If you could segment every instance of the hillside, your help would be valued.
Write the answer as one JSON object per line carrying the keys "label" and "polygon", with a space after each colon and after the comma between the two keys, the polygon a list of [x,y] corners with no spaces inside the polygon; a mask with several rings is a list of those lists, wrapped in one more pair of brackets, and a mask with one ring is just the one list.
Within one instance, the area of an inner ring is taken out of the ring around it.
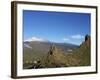
{"label": "hillside", "polygon": [[79,66],[87,66],[91,65],[90,56],[90,36],[86,35],[85,37],[85,41],[80,45],[80,47],[72,51],[72,53],[70,54],[66,53],[68,54],[63,54],[65,53],[61,50],[56,48],[57,47],[53,45],[48,53],[47,59],[46,60],[46,64],[47,66],[45,67],[64,67]]}
{"label": "hillside", "polygon": [[72,44],[58,43],[42,42],[36,42],[38,41],[32,42],[26,42],[24,43],[28,45],[26,46],[28,47],[24,46],[23,63],[24,61],[23,67],[24,69],[43,68],[47,68],[62,67],[80,66],[87,66],[91,65],[90,62],[91,64],[90,57],[90,36],[86,35],[85,38],[84,42],[81,42],[83,43],[79,46],[73,45]]}
{"label": "hillside", "polygon": [[65,43],[61,43],[47,42],[48,41],[45,42],[41,41],[43,42],[39,41],[29,41],[31,42],[27,41],[23,43],[23,48],[24,46],[23,51],[23,64],[24,62],[23,66],[24,64],[23,68],[26,68],[24,69],[28,68],[33,65],[34,61],[38,61],[38,60],[42,62],[42,64],[45,64],[43,62],[46,62],[42,60],[45,59],[48,54],[49,51],[51,46],[54,44],[57,48],[58,50],[58,48],[63,51],[63,53],[67,54],[66,53],[66,52],[71,53],[72,51],[73,50],[77,48],[78,46],[79,48],[79,46],[71,44]]}
{"label": "hillside", "polygon": [[88,35],[85,36],[85,40],[80,46],[80,47],[73,52],[76,56],[79,56],[80,60],[80,66],[87,66],[91,65],[91,56],[90,58],[91,54],[90,55],[91,51],[91,43],[90,36]]}

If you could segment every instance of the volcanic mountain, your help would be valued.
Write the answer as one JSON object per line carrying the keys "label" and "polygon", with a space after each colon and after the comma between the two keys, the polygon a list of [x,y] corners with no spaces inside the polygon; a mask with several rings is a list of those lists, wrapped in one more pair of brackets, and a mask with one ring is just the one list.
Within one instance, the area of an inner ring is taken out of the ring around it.
{"label": "volcanic mountain", "polygon": [[44,56],[46,56],[49,51],[51,46],[54,45],[61,50],[66,54],[68,53],[72,53],[73,50],[79,47],[79,46],[73,44],[65,43],[59,43],[51,42],[47,40],[39,38],[33,37],[33,38],[26,40],[23,42],[23,62],[25,63],[29,63],[33,62],[33,61],[38,59],[39,60]]}
{"label": "volcanic mountain", "polygon": [[91,56],[90,52],[91,48],[90,50],[91,42],[90,37],[91,36],[87,35],[86,34],[85,39],[81,44],[80,46],[75,45],[67,43],[58,43],[52,42],[45,40],[41,39],[37,40],[32,40],[23,42],[23,68],[26,69],[41,68],[48,68],[63,67],[79,66],[87,66],[91,65],[91,59],[90,54]]}

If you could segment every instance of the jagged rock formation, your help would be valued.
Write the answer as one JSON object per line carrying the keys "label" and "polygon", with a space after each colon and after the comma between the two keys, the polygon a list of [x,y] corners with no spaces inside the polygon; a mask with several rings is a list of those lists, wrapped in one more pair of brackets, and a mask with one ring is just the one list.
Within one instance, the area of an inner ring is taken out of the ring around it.
{"label": "jagged rock formation", "polygon": [[87,47],[90,47],[91,42],[90,37],[91,36],[87,35],[85,37],[85,43]]}
{"label": "jagged rock formation", "polygon": [[85,41],[80,45],[81,46],[72,53],[77,54],[75,55],[79,56],[80,60],[80,66],[87,66],[91,65],[91,56],[90,58],[91,54],[91,39],[89,35],[86,35],[85,37]]}
{"label": "jagged rock formation", "polygon": [[46,64],[48,67],[62,67],[66,65],[66,63],[65,58],[66,58],[63,52],[54,45],[52,45],[49,52],[48,52]]}
{"label": "jagged rock formation", "polygon": [[52,45],[49,52],[48,53],[46,61],[46,67],[62,67],[75,66],[79,65],[78,60],[75,59],[73,55],[72,57],[72,54],[65,53],[61,50],[56,47],[57,46]]}
{"label": "jagged rock formation", "polygon": [[[80,46],[74,49],[71,53],[64,51],[63,50],[63,49],[54,44],[51,45],[50,49],[47,49],[49,50],[45,53],[47,54],[42,54],[42,53],[40,54],[36,53],[36,52],[34,53],[39,54],[35,57],[33,58],[32,55],[28,57],[31,57],[32,57],[31,61],[32,59],[31,63],[29,62],[26,63],[28,64],[25,64],[24,68],[27,69],[31,69],[35,68],[33,69],[42,68],[51,68],[62,67],[66,67],[81,66],[90,66],[91,64],[91,56],[90,58],[91,54],[91,50],[90,52],[91,48],[91,37],[88,35],[86,35],[84,41]],[[35,50],[31,51],[34,52],[34,51]],[[28,58],[29,61],[30,58]],[[35,56],[35,54],[33,55]]]}
{"label": "jagged rock formation", "polygon": [[61,50],[57,48],[54,44],[52,45],[49,51],[46,59],[46,64],[45,62],[47,68],[48,67],[62,67],[77,66],[89,66],[91,62],[90,57],[90,36],[88,35],[85,36],[85,41],[81,44],[79,48],[75,49],[72,53],[72,54],[65,53]]}
{"label": "jagged rock formation", "polygon": [[89,39],[91,39],[89,35],[87,35],[85,36],[85,40],[80,46],[86,45],[84,46],[90,47],[91,43],[91,40]]}

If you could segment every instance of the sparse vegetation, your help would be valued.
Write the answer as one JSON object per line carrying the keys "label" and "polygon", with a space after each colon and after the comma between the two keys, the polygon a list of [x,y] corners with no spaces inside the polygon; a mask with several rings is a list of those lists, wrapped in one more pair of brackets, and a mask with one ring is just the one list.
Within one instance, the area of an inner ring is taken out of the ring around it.
{"label": "sparse vegetation", "polygon": [[[85,40],[79,47],[74,47],[70,48],[72,47],[69,48],[72,49],[72,51],[71,52],[67,52],[64,48],[66,47],[61,48],[61,46],[59,46],[56,44],[57,45],[53,44],[54,45],[50,44],[48,47],[46,42],[45,44],[46,50],[43,50],[46,52],[41,51],[44,49],[45,49],[42,44],[38,43],[39,44],[44,48],[42,50],[39,46],[38,49],[39,47],[40,51],[35,48],[35,50],[31,49],[33,50],[30,50],[26,48],[24,48],[23,61],[24,65],[23,63],[23,67],[24,69],[41,68],[50,68],[61,67],[65,67],[80,66],[89,66],[91,65],[90,48],[91,43],[90,40],[90,36],[88,35],[86,35]],[[32,45],[31,43],[30,45]]]}

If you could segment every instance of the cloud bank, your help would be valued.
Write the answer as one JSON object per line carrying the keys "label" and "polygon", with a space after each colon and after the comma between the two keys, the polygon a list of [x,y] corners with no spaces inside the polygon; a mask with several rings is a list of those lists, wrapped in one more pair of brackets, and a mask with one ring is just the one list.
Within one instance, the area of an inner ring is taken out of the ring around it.
{"label": "cloud bank", "polygon": [[85,37],[82,35],[78,34],[76,35],[72,35],[71,38],[76,39],[83,39]]}
{"label": "cloud bank", "polygon": [[33,38],[30,38],[24,41],[30,41],[28,42],[35,41],[39,41],[43,42],[48,40],[46,40],[41,38],[35,37],[31,37]]}
{"label": "cloud bank", "polygon": [[62,40],[65,41],[69,41],[71,39],[67,38],[63,38]]}

